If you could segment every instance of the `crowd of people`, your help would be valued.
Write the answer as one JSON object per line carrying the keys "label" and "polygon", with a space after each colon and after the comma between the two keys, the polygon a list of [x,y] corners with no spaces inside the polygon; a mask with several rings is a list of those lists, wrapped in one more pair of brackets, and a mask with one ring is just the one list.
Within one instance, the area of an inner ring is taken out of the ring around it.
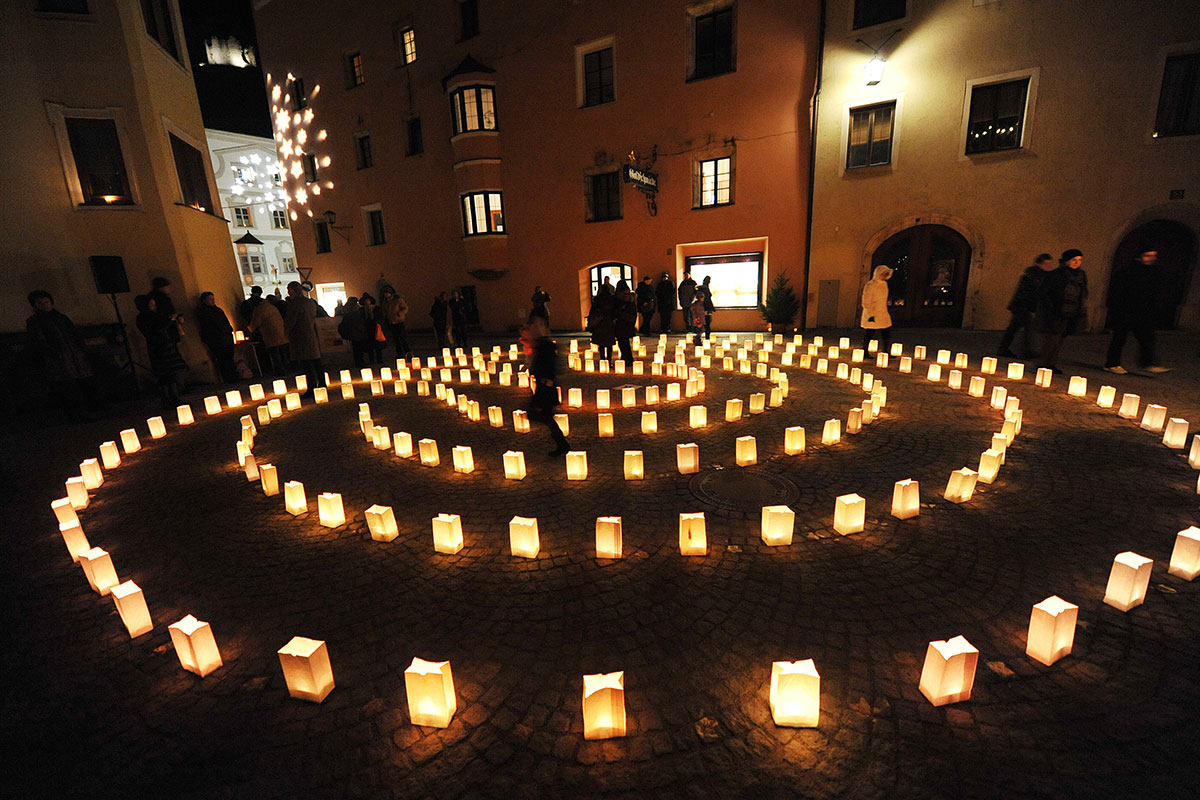
{"label": "crowd of people", "polygon": [[[623,278],[614,287],[610,277],[605,277],[592,299],[587,318],[587,329],[600,349],[601,358],[610,358],[614,344],[623,360],[632,360],[631,340],[634,334],[652,335],[653,321],[657,315],[659,333],[672,333],[676,309],[683,311],[683,331],[689,339],[694,335],[707,340],[710,336],[712,319],[715,308],[712,298],[711,278],[707,275],[699,285],[686,270],[677,288],[667,272],[662,272],[657,284],[653,284],[651,276],[644,276],[633,290]],[[536,316],[550,322],[546,304],[551,298],[538,286],[532,298],[533,308],[530,319]]]}

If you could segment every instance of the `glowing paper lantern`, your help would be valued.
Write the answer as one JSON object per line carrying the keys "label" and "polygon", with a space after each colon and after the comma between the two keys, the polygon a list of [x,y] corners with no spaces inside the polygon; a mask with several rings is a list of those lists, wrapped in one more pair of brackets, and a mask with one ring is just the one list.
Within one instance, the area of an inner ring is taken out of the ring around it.
{"label": "glowing paper lantern", "polygon": [[1078,615],[1078,606],[1054,595],[1033,606],[1027,636],[1027,655],[1048,667],[1071,653]]}
{"label": "glowing paper lantern", "polygon": [[353,383],[348,382],[340,384],[340,391],[343,399],[353,399],[355,395],[354,387]]}
{"label": "glowing paper lantern", "polygon": [[259,480],[259,472],[256,460],[252,455],[247,455],[243,465],[244,473],[249,483]]}
{"label": "glowing paper lantern", "polygon": [[1189,424],[1187,420],[1180,418],[1172,418],[1167,421],[1163,438],[1163,444],[1172,449],[1177,449],[1181,450],[1186,446]]}
{"label": "glowing paper lantern", "polygon": [[1007,437],[1002,433],[992,435],[992,443],[990,449],[996,451],[999,455],[999,461],[1000,465],[1004,465],[1006,458],[1006,452],[1009,442]]}
{"label": "glowing paper lantern", "polygon": [[1037,370],[1035,377],[1035,385],[1042,388],[1049,388],[1052,382],[1053,374],[1052,368],[1042,367]]}
{"label": "glowing paper lantern", "polygon": [[458,553],[463,547],[464,543],[460,516],[456,514],[439,513],[437,517],[433,518],[432,523],[435,552],[450,554]]}
{"label": "glowing paper lantern", "polygon": [[692,405],[689,410],[689,424],[692,429],[706,427],[707,423],[707,407],[700,405]]}
{"label": "glowing paper lantern", "polygon": [[392,444],[395,454],[399,457],[407,458],[412,456],[414,453],[412,436],[407,432],[396,432],[392,437]]}
{"label": "glowing paper lantern", "polygon": [[956,369],[949,371],[948,388],[954,390],[961,390],[962,378],[963,374],[961,370]]}
{"label": "glowing paper lantern", "polygon": [[752,465],[757,463],[757,454],[755,437],[751,436],[742,436],[735,439],[735,461],[738,466],[745,466]]}
{"label": "glowing paper lantern", "polygon": [[997,386],[992,389],[990,404],[991,408],[999,410],[1004,408],[1005,403],[1007,399],[1007,389],[1001,386]]}
{"label": "glowing paper lantern", "polygon": [[836,368],[835,377],[844,380],[848,379],[849,375],[849,365],[845,363],[839,363]]}
{"label": "glowing paper lantern", "polygon": [[1194,580],[1200,573],[1200,528],[1192,526],[1184,530],[1178,532],[1171,556],[1168,573],[1189,581]]}
{"label": "glowing paper lantern", "polygon": [[332,528],[337,527],[345,523],[344,510],[341,495],[337,493],[326,493],[318,495],[318,505],[319,521],[322,526]]}
{"label": "glowing paper lantern", "polygon": [[900,358],[898,369],[899,373],[911,373],[913,358],[906,356]]}
{"label": "glowing paper lantern", "polygon": [[256,407],[256,414],[258,421],[258,425],[265,426],[270,424],[272,418],[270,413],[270,409],[268,405],[265,405]]}
{"label": "glowing paper lantern", "polygon": [[707,554],[706,522],[703,512],[679,513],[679,543],[681,555],[688,556],[703,556]]}
{"label": "glowing paper lantern", "polygon": [[273,496],[279,494],[279,485],[276,467],[268,462],[257,466],[262,490],[265,496]]}
{"label": "glowing paper lantern", "polygon": [[1127,550],[1115,557],[1109,578],[1104,599],[1105,603],[1121,611],[1126,612],[1142,604],[1145,598],[1151,574],[1153,560]]}
{"label": "glowing paper lantern", "polygon": [[893,343],[890,348],[890,355],[894,357],[900,357],[903,352],[903,345],[900,343]]}
{"label": "glowing paper lantern", "polygon": [[474,465],[472,449],[468,446],[455,446],[452,451],[453,467],[455,472],[465,474],[470,473],[474,471]]}
{"label": "glowing paper lantern", "polygon": [[540,543],[537,519],[518,516],[514,516],[510,521],[509,527],[510,537],[510,547],[512,555],[516,557],[537,558],[540,548]]}
{"label": "glowing paper lantern", "polygon": [[582,481],[587,479],[587,456],[586,451],[569,451],[566,456],[566,465],[567,479],[570,481]]}
{"label": "glowing paper lantern", "polygon": [[415,657],[405,672],[405,686],[410,718],[414,725],[440,728],[448,727],[457,708],[457,703],[451,669],[449,661],[433,662]]}
{"label": "glowing paper lantern", "polygon": [[958,503],[967,502],[972,498],[978,476],[976,472],[965,467],[959,470],[952,472],[944,494],[945,499],[951,502]]}
{"label": "glowing paper lantern", "polygon": [[838,496],[835,503],[834,528],[839,534],[845,535],[860,532],[864,529],[865,521],[865,499],[856,493]]}
{"label": "glowing paper lantern", "polygon": [[1147,405],[1141,422],[1140,427],[1145,430],[1156,432],[1163,430],[1166,419],[1166,407],[1155,404]]}
{"label": "glowing paper lantern", "polygon": [[899,519],[908,519],[918,516],[920,511],[919,483],[911,479],[906,479],[895,482],[891,508],[891,515]]}
{"label": "glowing paper lantern", "polygon": [[436,441],[431,439],[421,439],[418,443],[421,464],[425,466],[434,467],[440,465],[440,457]]}
{"label": "glowing paper lantern", "polygon": [[819,358],[817,362],[816,372],[820,374],[828,374],[828,363],[827,359],[823,358]]}
{"label": "glowing paper lantern", "polygon": [[1188,460],[1189,465],[1194,469],[1200,469],[1200,434],[1193,436],[1192,443],[1189,453]]}
{"label": "glowing paper lantern", "polygon": [[795,512],[789,507],[785,505],[762,506],[761,517],[761,536],[765,544],[772,546],[785,546],[792,544],[795,516]]}
{"label": "glowing paper lantern", "polygon": [[997,359],[994,357],[983,357],[981,363],[981,367],[980,371],[985,374],[993,374],[996,372],[997,364]]}
{"label": "glowing paper lantern", "polygon": [[506,451],[503,455],[503,459],[505,474],[505,478],[511,480],[523,480],[526,476],[526,469],[524,455],[522,451]]}
{"label": "glowing paper lantern", "polygon": [[605,516],[596,518],[595,538],[597,558],[622,558],[622,518],[618,516]]}
{"label": "glowing paper lantern", "polygon": [[86,490],[93,490],[99,488],[103,483],[103,474],[97,459],[91,458],[83,461],[80,465],[80,476]]}
{"label": "glowing paper lantern", "polygon": [[820,711],[820,678],[812,659],[792,662],[782,661],[773,662],[770,682],[769,699],[773,720],[777,726],[796,727],[818,727]]}
{"label": "glowing paper lantern", "polygon": [[390,506],[384,506],[375,504],[365,510],[365,516],[371,537],[374,541],[390,542],[398,537],[398,529],[393,510]]}
{"label": "glowing paper lantern", "polygon": [[681,474],[694,474],[699,472],[699,466],[698,445],[695,443],[681,443],[676,445],[677,465],[678,472]]}
{"label": "glowing paper lantern", "polygon": [[138,436],[135,430],[131,428],[120,431],[120,438],[125,454],[130,454],[139,451],[141,447]]}
{"label": "glowing paper lantern", "polygon": [[569,436],[570,432],[570,428],[568,415],[564,413],[557,414],[554,414],[554,419],[560,430],[564,436]]}
{"label": "glowing paper lantern", "polygon": [[307,512],[307,501],[303,484],[298,481],[287,481],[284,485],[285,510],[292,515],[299,515]]}
{"label": "glowing paper lantern", "polygon": [[60,522],[59,527],[60,533],[69,552],[74,562],[78,562],[83,554],[88,552],[91,548],[81,527],[78,518],[72,520]]}
{"label": "glowing paper lantern", "polygon": [[782,405],[784,394],[784,390],[780,385],[772,388],[769,396],[768,405],[771,407],[778,407]]}
{"label": "glowing paper lantern", "polygon": [[1007,369],[1007,377],[1011,380],[1019,380],[1023,379],[1024,373],[1024,364],[1020,362],[1009,362]]}
{"label": "glowing paper lantern", "polygon": [[277,398],[273,398],[268,401],[267,406],[268,414],[271,419],[275,419],[281,417],[283,412],[282,402]]}
{"label": "glowing paper lantern", "polygon": [[530,426],[526,412],[522,410],[514,410],[512,413],[514,432],[521,434],[526,434],[530,432]]}
{"label": "glowing paper lantern", "polygon": [[604,411],[610,407],[610,391],[607,389],[597,389],[595,400],[597,408]]}
{"label": "glowing paper lantern", "polygon": [[89,502],[87,490],[82,476],[76,476],[68,479],[65,483],[67,498],[73,508],[77,510],[86,508]]}
{"label": "glowing paper lantern", "polygon": [[[285,408],[290,411],[295,410],[301,407],[301,400],[299,394],[295,392],[291,392],[284,395]],[[378,393],[378,394],[382,394],[382,387]]]}
{"label": "glowing paper lantern", "polygon": [[939,363],[933,363],[928,366],[927,375],[927,380],[931,382],[939,382],[941,379],[941,373],[942,365]]}
{"label": "glowing paper lantern", "polygon": [[1067,393],[1071,396],[1081,397],[1086,395],[1087,391],[1087,381],[1085,377],[1081,376],[1072,376],[1070,379]]}
{"label": "glowing paper lantern", "polygon": [[626,480],[642,480],[644,477],[643,454],[642,450],[624,450],[624,476]]}
{"label": "glowing paper lantern", "polygon": [[568,406],[574,408],[578,408],[582,406],[582,389],[578,387],[572,387],[568,389]]}
{"label": "glowing paper lantern", "polygon": [[822,444],[826,445],[830,445],[838,443],[841,437],[841,425],[839,419],[829,419],[824,424],[822,439]]}
{"label": "glowing paper lantern", "polygon": [[877,367],[883,369],[888,367],[889,358],[887,353],[879,352],[881,353],[877,353],[875,363]]}
{"label": "glowing paper lantern", "polygon": [[968,394],[973,397],[980,398],[983,396],[986,386],[986,380],[980,376],[972,376],[969,383]]}
{"label": "glowing paper lantern", "polygon": [[940,640],[929,643],[921,675],[919,689],[934,707],[968,700],[971,696],[979,652],[961,635],[946,641]]}
{"label": "glowing paper lantern", "polygon": [[785,433],[784,450],[787,455],[796,455],[805,452],[805,429],[801,426],[793,426],[785,429]]}
{"label": "glowing paper lantern", "polygon": [[391,436],[389,430],[386,426],[372,426],[372,433],[374,449],[386,451],[391,445]]}
{"label": "glowing paper lantern", "polygon": [[614,673],[584,675],[582,705],[584,721],[584,737],[588,740],[598,740],[626,736],[626,717],[623,682],[624,674],[622,670]]}
{"label": "glowing paper lantern", "polygon": [[81,566],[91,588],[102,596],[108,595],[113,588],[120,583],[109,553],[100,547],[92,547],[79,554],[78,562]]}
{"label": "glowing paper lantern", "polygon": [[278,653],[282,670],[291,697],[318,703],[322,702],[334,688],[334,679],[328,653],[325,642],[297,636],[292,638]]}
{"label": "glowing paper lantern", "polygon": [[149,632],[153,629],[153,623],[142,591],[134,581],[126,581],[113,587],[111,591],[114,602],[122,621],[125,625],[132,639]]}
{"label": "glowing paper lantern", "polygon": [[241,406],[243,401],[239,390],[234,389],[226,391],[226,404],[228,408],[236,408]]}
{"label": "glowing paper lantern", "polygon": [[262,384],[257,383],[251,385],[249,388],[251,401],[260,401],[265,399],[264,389]]}
{"label": "glowing paper lantern", "polygon": [[60,524],[74,522],[78,522],[78,517],[75,509],[69,498],[61,498],[51,502],[51,507],[55,514],[57,519]]}
{"label": "glowing paper lantern", "polygon": [[204,678],[223,665],[222,659],[209,623],[198,620],[191,614],[168,626],[171,639],[181,665],[184,669]]}
{"label": "glowing paper lantern", "polygon": [[1126,419],[1137,419],[1140,403],[1140,396],[1132,393],[1125,393],[1122,397],[1121,405],[1118,411],[1119,416]]}
{"label": "glowing paper lantern", "polygon": [[204,403],[206,414],[211,415],[217,414],[221,411],[220,400],[216,395],[204,397]]}
{"label": "glowing paper lantern", "polygon": [[488,406],[488,418],[490,426],[498,428],[502,428],[504,425],[503,411],[500,406]]}
{"label": "glowing paper lantern", "polygon": [[1115,399],[1115,387],[1107,385],[1103,385],[1099,390],[1096,403],[1099,407],[1107,409],[1113,406]]}
{"label": "glowing paper lantern", "polygon": [[[287,385],[285,380],[281,379],[275,379],[272,384],[272,390],[274,395],[281,396],[287,393]],[[349,372],[344,370],[342,374],[343,378],[341,382],[349,382]]]}
{"label": "glowing paper lantern", "polygon": [[104,469],[113,469],[120,465],[121,460],[119,451],[115,442],[111,441],[107,441],[100,446],[100,450],[101,462]]}
{"label": "glowing paper lantern", "polygon": [[[856,434],[861,431],[863,420],[862,408],[857,407],[849,410],[848,414],[846,430],[847,434]],[[864,402],[870,407],[870,400]]]}
{"label": "glowing paper lantern", "polygon": [[977,476],[977,480],[986,484],[993,483],[998,474],[1002,461],[1002,454],[996,450],[989,448],[981,454]]}
{"label": "glowing paper lantern", "polygon": [[[602,438],[612,438],[614,434],[613,419],[613,415],[608,412],[597,413],[597,424],[598,436]],[[655,412],[643,412],[642,419],[642,429],[643,433],[653,433],[656,429],[656,418],[652,416],[648,421],[646,415],[648,413],[653,415]]]}

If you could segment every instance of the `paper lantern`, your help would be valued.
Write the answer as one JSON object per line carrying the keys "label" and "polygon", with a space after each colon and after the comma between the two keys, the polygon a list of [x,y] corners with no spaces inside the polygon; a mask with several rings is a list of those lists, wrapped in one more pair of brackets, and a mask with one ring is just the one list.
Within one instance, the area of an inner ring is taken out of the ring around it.
{"label": "paper lantern", "polygon": [[927,380],[931,382],[939,382],[941,379],[941,371],[942,365],[938,363],[932,363],[928,366],[927,375]]}
{"label": "paper lantern", "polygon": [[69,497],[57,499],[51,503],[51,507],[55,514],[57,520],[60,524],[78,521],[78,517],[75,509],[71,502]]}
{"label": "paper lantern", "polygon": [[429,396],[430,389],[429,388],[429,384],[427,380],[419,380],[417,383],[417,392],[418,396]]}
{"label": "paper lantern", "polygon": [[1166,425],[1163,438],[1163,444],[1172,449],[1177,449],[1182,450],[1186,446],[1189,424],[1187,420],[1180,418],[1170,418]]}
{"label": "paper lantern", "polygon": [[865,523],[865,499],[856,493],[838,496],[835,503],[834,528],[839,534],[846,535],[863,531]]}
{"label": "paper lantern", "polygon": [[875,402],[873,398],[868,398],[863,400],[859,407],[860,413],[860,420],[861,424],[871,424],[874,420],[876,416],[875,406]]}
{"label": "paper lantern", "polygon": [[447,554],[456,554],[463,548],[464,543],[460,516],[456,514],[440,513],[432,521],[435,552]]}
{"label": "paper lantern", "polygon": [[782,661],[773,662],[770,682],[769,699],[773,720],[777,726],[796,727],[818,727],[820,704],[820,678],[812,659],[792,662]]}
{"label": "paper lantern", "polygon": [[1191,447],[1189,451],[1188,462],[1193,469],[1200,469],[1200,434],[1193,435]]}
{"label": "paper lantern", "polygon": [[393,510],[390,506],[375,504],[364,511],[371,538],[376,541],[389,542],[397,538],[398,534],[398,529]]}
{"label": "paper lantern", "polygon": [[739,398],[733,398],[726,401],[725,416],[726,422],[733,422],[741,419],[743,408],[743,401]]}
{"label": "paper lantern", "polygon": [[828,374],[828,363],[827,359],[823,358],[819,358],[817,362],[816,368],[816,372],[820,374]]}
{"label": "paper lantern", "polygon": [[851,361],[855,363],[862,363],[865,358],[865,351],[860,348],[855,348],[852,352],[851,357]]}
{"label": "paper lantern", "polygon": [[891,509],[891,515],[899,519],[908,519],[918,516],[920,512],[919,482],[911,479],[906,479],[895,482],[894,486]]}
{"label": "paper lantern", "polygon": [[1023,412],[1019,411],[1010,418],[1005,420],[1001,434],[1004,437],[1006,445],[1011,444],[1018,432],[1020,427],[1020,419]]}
{"label": "paper lantern", "polygon": [[1007,369],[1007,377],[1011,380],[1019,380],[1023,379],[1025,365],[1020,362],[1009,362]]}
{"label": "paper lantern", "polygon": [[900,358],[898,369],[899,373],[911,373],[913,358],[906,356]]}
{"label": "paper lantern", "polygon": [[751,393],[749,400],[749,414],[759,414],[765,412],[765,405],[766,397],[764,393]]}
{"label": "paper lantern", "polygon": [[890,348],[890,352],[891,356],[898,357],[902,355],[903,351],[903,345],[900,343],[893,343]]}
{"label": "paper lantern", "polygon": [[120,438],[125,454],[130,454],[139,451],[141,448],[140,441],[135,430],[131,428],[120,431]]}
{"label": "paper lantern", "polygon": [[296,375],[294,378],[294,382],[296,390],[302,393],[308,391],[307,376],[305,375]]}
{"label": "paper lantern", "polygon": [[[858,407],[849,410],[848,415],[846,429],[847,434],[856,434],[861,431],[863,419],[862,409]],[[870,401],[865,401],[869,408]]]}
{"label": "paper lantern", "polygon": [[537,519],[518,516],[513,516],[509,523],[510,543],[511,552],[514,557],[537,558],[540,548],[540,543]]}
{"label": "paper lantern", "polygon": [[578,408],[582,406],[582,389],[578,387],[572,387],[568,389],[568,399],[567,403],[569,407]]}
{"label": "paper lantern", "polygon": [[861,385],[862,377],[863,374],[861,368],[855,367],[850,370],[849,378],[849,382],[854,385]]}
{"label": "paper lantern", "polygon": [[849,375],[849,365],[845,363],[839,363],[836,368],[835,375],[836,378],[844,380],[848,379]]}
{"label": "paper lantern", "polygon": [[526,434],[530,432],[530,426],[526,411],[522,410],[513,410],[512,415],[514,432],[521,434]]}
{"label": "paper lantern", "polygon": [[245,460],[250,453],[250,449],[243,440],[239,440],[235,443],[237,458],[240,466],[244,466]]}
{"label": "paper lantern", "polygon": [[1044,665],[1049,666],[1071,653],[1078,615],[1078,606],[1054,595],[1033,606],[1028,630],[1026,654]]}
{"label": "paper lantern", "polygon": [[1086,395],[1087,391],[1087,379],[1082,376],[1072,376],[1070,379],[1067,393],[1071,396],[1081,397]]}
{"label": "paper lantern", "polygon": [[692,405],[689,410],[689,426],[694,429],[706,427],[707,423],[707,408],[702,405]]}
{"label": "paper lantern", "polygon": [[699,466],[698,445],[695,443],[681,443],[676,445],[677,469],[680,474],[694,474],[699,472]]}
{"label": "paper lantern", "polygon": [[1126,419],[1136,419],[1138,415],[1140,402],[1140,395],[1129,393],[1125,393],[1122,397],[1121,405],[1118,411],[1119,416]]}
{"label": "paper lantern", "polygon": [[1145,598],[1152,570],[1153,560],[1127,550],[1115,557],[1109,578],[1104,599],[1105,603],[1121,611],[1126,612],[1142,604]]}
{"label": "paper lantern", "polygon": [[190,614],[167,627],[178,658],[182,668],[204,678],[223,665],[222,659],[209,623],[198,620]]}
{"label": "paper lantern", "polygon": [[876,356],[875,363],[877,368],[887,368],[889,363],[889,358],[887,353],[880,352]]}
{"label": "paper lantern", "polygon": [[1005,403],[1007,399],[1007,389],[1001,386],[997,386],[992,389],[990,404],[991,408],[999,410],[1004,408]]}
{"label": "paper lantern", "polygon": [[102,596],[108,595],[113,588],[120,583],[109,553],[100,547],[92,547],[87,550],[79,553],[78,562],[81,566],[91,588]]}
{"label": "paper lantern", "polygon": [[292,515],[299,515],[307,512],[307,502],[304,487],[302,483],[298,481],[287,481],[284,485],[285,510]]}
{"label": "paper lantern", "polygon": [[225,395],[227,407],[231,409],[239,407],[242,405],[242,398],[239,390],[234,389],[232,390],[228,390]]}
{"label": "paper lantern", "polygon": [[557,425],[564,436],[569,436],[570,432],[570,428],[568,415],[564,413],[554,414],[554,420]]}
{"label": "paper lantern", "polygon": [[467,474],[473,472],[475,468],[472,450],[470,446],[454,446],[452,450],[453,470],[458,473]]}
{"label": "paper lantern", "polygon": [[270,413],[270,409],[268,405],[265,405],[256,407],[256,414],[259,426],[265,426],[270,424],[272,418]]}
{"label": "paper lantern", "polygon": [[[284,399],[286,409],[290,411],[295,410],[301,407],[301,399],[298,393],[294,392],[285,394]],[[382,394],[382,387],[380,387],[380,391],[375,394]]]}
{"label": "paper lantern", "polygon": [[992,435],[992,443],[990,449],[996,451],[999,455],[999,461],[1000,465],[1004,465],[1006,458],[1006,452],[1009,441],[1003,433]]}
{"label": "paper lantern", "polygon": [[595,537],[597,558],[610,558],[614,559],[622,557],[622,518],[618,516],[605,516],[596,518]]}
{"label": "paper lantern", "polygon": [[59,522],[59,531],[74,562],[79,562],[81,556],[92,549],[83,531],[79,519],[75,519]]}
{"label": "paper lantern", "polygon": [[826,445],[830,445],[838,443],[841,437],[841,427],[840,420],[836,419],[830,419],[825,422],[822,435],[822,444]]}
{"label": "paper lantern", "polygon": [[610,408],[610,391],[607,389],[597,389],[596,391],[595,400],[597,409],[606,410]]}
{"label": "paper lantern", "polygon": [[582,705],[584,721],[584,737],[588,740],[599,740],[626,736],[626,717],[623,680],[625,672],[619,671],[614,673],[584,675]]}
{"label": "paper lantern", "polygon": [[569,451],[566,456],[566,467],[567,479],[570,481],[582,481],[587,479],[587,456],[586,451]]}
{"label": "paper lantern", "polygon": [[318,505],[319,521],[321,525],[330,528],[337,527],[345,523],[345,517],[341,494],[329,492],[318,494]]}
{"label": "paper lantern", "polygon": [[981,361],[981,366],[980,371],[985,374],[995,374],[997,366],[997,359],[994,357],[983,357]]}
{"label": "paper lantern", "polygon": [[277,652],[290,696],[294,698],[319,703],[323,701],[333,689],[335,684],[328,652],[324,641],[295,636]]}
{"label": "paper lantern", "polygon": [[771,407],[780,407],[782,404],[784,396],[784,391],[782,387],[777,386],[772,388],[769,396],[768,405]]}
{"label": "paper lantern", "polygon": [[1166,407],[1155,404],[1150,404],[1146,406],[1145,412],[1141,421],[1140,427],[1145,430],[1156,432],[1163,430],[1166,419]]}
{"label": "paper lantern", "polygon": [[[608,412],[597,413],[597,424],[598,436],[601,438],[612,438],[614,434],[613,415]],[[643,433],[653,433],[656,429],[656,418],[653,416],[654,412],[643,412],[642,419],[642,429]],[[652,415],[648,420],[646,414]]]}
{"label": "paper lantern", "polygon": [[86,490],[93,490],[99,488],[103,483],[103,474],[98,460],[94,458],[89,458],[80,463],[80,476]]}
{"label": "paper lantern", "polygon": [[385,426],[373,426],[372,430],[373,444],[376,450],[386,451],[391,445],[392,441],[389,429]]}
{"label": "paper lantern", "polygon": [[281,417],[283,412],[282,402],[277,398],[273,398],[268,401],[267,406],[268,414],[271,419],[275,419]]}
{"label": "paper lantern", "polygon": [[707,554],[707,545],[705,516],[703,512],[679,513],[679,543],[681,556],[703,556]]}
{"label": "paper lantern", "polygon": [[440,457],[436,441],[431,439],[421,439],[418,443],[421,464],[430,467],[437,467],[440,463]]}
{"label": "paper lantern", "polygon": [[644,476],[643,453],[641,450],[624,450],[624,476],[626,480],[642,480]]}
{"label": "paper lantern", "polygon": [[523,480],[526,476],[526,469],[524,455],[523,451],[510,451],[505,452],[503,455],[505,478],[511,480]]}
{"label": "paper lantern", "polygon": [[1200,573],[1200,528],[1193,526],[1178,532],[1172,552],[1168,572],[1173,575],[1189,581],[1194,580]]}
{"label": "paper lantern", "polygon": [[150,632],[153,628],[153,623],[142,591],[134,581],[126,581],[113,587],[111,593],[116,607],[122,621],[125,625],[132,639]]}
{"label": "paper lantern", "polygon": [[279,486],[276,466],[269,463],[258,465],[259,478],[262,490],[265,496],[273,496],[279,494]]}
{"label": "paper lantern", "polygon": [[448,727],[457,708],[457,703],[451,669],[449,661],[434,662],[415,657],[405,672],[405,686],[410,718],[413,725],[441,728]]}
{"label": "paper lantern", "polygon": [[962,380],[963,374],[961,370],[955,369],[949,372],[948,383],[948,388],[955,390],[960,390],[962,385]]}
{"label": "paper lantern", "polygon": [[245,460],[243,466],[244,473],[246,476],[248,482],[253,482],[259,480],[259,472],[256,460],[252,455],[248,455]]}
{"label": "paper lantern", "polygon": [[488,406],[488,419],[490,427],[500,428],[504,427],[503,409],[499,406]]}
{"label": "paper lantern", "polygon": [[[273,394],[277,396],[281,396],[287,393],[287,385],[285,380],[281,379],[274,379],[272,385]],[[350,376],[348,371],[342,370],[342,382],[350,382]]]}
{"label": "paper lantern", "polygon": [[412,436],[407,432],[400,431],[392,435],[392,446],[396,456],[406,458],[411,457],[414,453]]}
{"label": "paper lantern", "polygon": [[211,416],[217,414],[221,411],[220,400],[216,395],[204,397],[204,403],[206,414]]}
{"label": "paper lantern", "polygon": [[354,386],[352,383],[342,383],[340,386],[340,391],[343,399],[353,399],[355,395]]}
{"label": "paper lantern", "polygon": [[1001,453],[994,449],[989,448],[981,454],[977,476],[977,480],[986,484],[992,484],[997,477],[1002,461],[1002,457]]}
{"label": "paper lantern", "polygon": [[792,544],[795,516],[795,512],[789,507],[785,505],[762,506],[761,517],[761,536],[765,544],[772,546],[785,546]]}
{"label": "paper lantern", "polygon": [[[632,368],[632,374],[637,375],[644,375],[644,363],[640,361],[634,361]],[[645,356],[644,348],[640,353],[640,355]]]}
{"label": "paper lantern", "polygon": [[931,641],[928,647],[919,684],[920,691],[935,707],[968,700],[971,696],[979,652],[961,635],[948,640]]}
{"label": "paper lantern", "polygon": [[249,390],[251,400],[257,402],[265,399],[265,395],[263,385],[259,383],[250,385]]}
{"label": "paper lantern", "polygon": [[75,476],[64,482],[68,500],[73,509],[78,510],[86,508],[89,502],[87,490],[82,476]]}
{"label": "paper lantern", "polygon": [[972,498],[978,476],[976,472],[965,467],[959,470],[952,472],[944,494],[945,499],[951,502],[958,503],[967,502]]}
{"label": "paper lantern", "polygon": [[100,447],[100,455],[103,468],[111,470],[119,466],[121,462],[120,454],[115,442],[111,441],[106,441]]}
{"label": "paper lantern", "polygon": [[735,439],[735,461],[738,466],[747,466],[757,464],[757,453],[755,436],[742,436]]}
{"label": "paper lantern", "polygon": [[149,433],[152,439],[158,439],[163,438],[166,434],[165,424],[161,416],[148,417],[147,424]]}
{"label": "paper lantern", "polygon": [[796,455],[805,452],[805,429],[801,426],[793,426],[785,429],[784,450],[785,454],[790,455]]}
{"label": "paper lantern", "polygon": [[667,401],[678,401],[681,397],[681,386],[678,382],[667,383],[666,390],[666,397]]}
{"label": "paper lantern", "polygon": [[1042,388],[1049,388],[1052,382],[1053,376],[1053,372],[1051,368],[1046,367],[1042,367],[1037,369],[1035,376],[1035,385]]}
{"label": "paper lantern", "polygon": [[1115,399],[1115,387],[1107,385],[1100,387],[1096,401],[1096,403],[1099,407],[1107,409],[1113,406]]}

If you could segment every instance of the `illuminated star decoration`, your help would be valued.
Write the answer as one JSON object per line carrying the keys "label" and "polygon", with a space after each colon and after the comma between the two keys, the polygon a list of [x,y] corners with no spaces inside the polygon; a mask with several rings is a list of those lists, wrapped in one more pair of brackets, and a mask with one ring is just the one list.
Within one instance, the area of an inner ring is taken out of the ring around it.
{"label": "illuminated star decoration", "polygon": [[[308,206],[311,196],[320,195],[323,190],[333,189],[334,183],[328,180],[308,181],[304,161],[306,157],[312,158],[314,167],[325,168],[330,166],[331,156],[317,152],[327,138],[327,130],[319,129],[312,133],[314,113],[311,103],[320,92],[320,85],[314,85],[302,104],[294,104],[290,92],[296,90],[295,76],[289,72],[284,83],[273,83],[271,74],[267,75],[271,106],[273,132],[279,159],[279,175],[283,186],[275,190],[275,196],[290,206],[289,215],[292,221],[298,220],[298,207]],[[305,213],[310,218],[314,216],[311,208],[304,208]]]}

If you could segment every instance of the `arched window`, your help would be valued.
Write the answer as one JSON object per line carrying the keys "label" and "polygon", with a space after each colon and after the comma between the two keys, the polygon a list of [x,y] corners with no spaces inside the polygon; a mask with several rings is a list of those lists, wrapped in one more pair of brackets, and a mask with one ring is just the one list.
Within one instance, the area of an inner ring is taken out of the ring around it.
{"label": "arched window", "polygon": [[618,262],[606,262],[591,267],[589,272],[590,282],[590,296],[595,297],[606,277],[614,287],[621,279],[625,279],[632,290],[633,287],[633,270],[632,266]]}

